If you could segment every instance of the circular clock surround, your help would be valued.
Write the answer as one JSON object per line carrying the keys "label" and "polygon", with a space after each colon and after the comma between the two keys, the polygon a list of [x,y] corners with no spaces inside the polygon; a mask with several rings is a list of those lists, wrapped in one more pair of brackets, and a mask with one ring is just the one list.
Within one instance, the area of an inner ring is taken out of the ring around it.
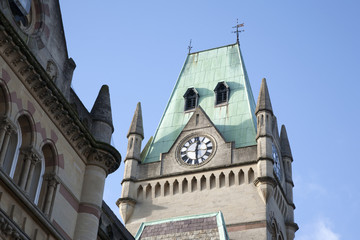
{"label": "circular clock surround", "polygon": [[210,136],[206,134],[192,134],[184,138],[178,146],[176,152],[176,158],[178,162],[182,165],[193,167],[198,167],[203,165],[210,161],[214,155],[216,150],[216,143],[214,139]]}

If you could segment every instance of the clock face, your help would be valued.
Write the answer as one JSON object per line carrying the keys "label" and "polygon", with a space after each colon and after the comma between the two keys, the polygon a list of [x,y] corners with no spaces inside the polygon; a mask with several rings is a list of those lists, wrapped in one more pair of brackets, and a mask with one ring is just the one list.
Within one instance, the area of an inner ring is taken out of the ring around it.
{"label": "clock face", "polygon": [[210,138],[209,138],[205,136],[194,136],[186,141],[181,147],[179,151],[179,155],[180,161],[188,165],[195,165],[193,166],[199,165],[204,163],[212,156],[214,145]]}
{"label": "clock face", "polygon": [[274,144],[272,144],[272,151],[274,163],[274,171],[279,180],[281,180],[281,166],[279,156],[276,148]]}

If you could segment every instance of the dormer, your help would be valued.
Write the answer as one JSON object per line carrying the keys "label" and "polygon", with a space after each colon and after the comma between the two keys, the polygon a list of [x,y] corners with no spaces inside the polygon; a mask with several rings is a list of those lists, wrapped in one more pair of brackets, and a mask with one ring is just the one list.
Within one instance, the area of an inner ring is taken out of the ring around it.
{"label": "dormer", "polygon": [[218,83],[214,90],[215,94],[215,106],[217,106],[224,105],[228,103],[230,90],[229,87],[226,82],[223,81]]}
{"label": "dormer", "polygon": [[183,97],[184,97],[185,101],[184,111],[187,111],[194,110],[198,104],[199,95],[196,89],[192,87],[193,88],[188,88]]}

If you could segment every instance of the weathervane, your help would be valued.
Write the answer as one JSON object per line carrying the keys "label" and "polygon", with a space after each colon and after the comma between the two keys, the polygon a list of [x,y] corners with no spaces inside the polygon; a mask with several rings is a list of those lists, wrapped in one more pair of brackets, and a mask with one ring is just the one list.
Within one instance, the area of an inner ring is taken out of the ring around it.
{"label": "weathervane", "polygon": [[239,30],[240,27],[244,27],[244,23],[239,24],[238,22],[238,18],[237,20],[237,25],[232,27],[232,28],[236,28],[236,31],[231,32],[234,33],[238,34],[237,35],[237,43],[239,43],[239,32],[244,32],[244,30]]}
{"label": "weathervane", "polygon": [[191,46],[192,40],[191,38],[190,41],[188,48],[189,52],[187,53],[190,54],[190,52],[193,47]]}

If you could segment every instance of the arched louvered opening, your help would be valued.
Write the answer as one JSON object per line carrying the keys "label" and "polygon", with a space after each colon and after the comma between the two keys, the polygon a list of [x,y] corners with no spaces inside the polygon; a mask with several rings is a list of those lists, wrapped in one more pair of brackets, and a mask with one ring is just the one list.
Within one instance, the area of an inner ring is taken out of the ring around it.
{"label": "arched louvered opening", "polygon": [[228,103],[229,95],[230,91],[229,90],[228,84],[227,86],[226,82],[219,82],[215,88],[214,90],[215,94],[215,105],[219,105]]}
{"label": "arched louvered opening", "polygon": [[244,184],[245,180],[244,174],[243,170],[240,170],[239,174],[238,172],[238,177],[239,185]]}
{"label": "arched louvered opening", "polygon": [[144,191],[142,186],[140,185],[137,190],[137,198],[138,200],[142,200],[144,196],[142,195],[144,195]]}
{"label": "arched louvered opening", "polygon": [[146,188],[146,194],[145,192],[146,196],[146,199],[150,199],[152,196],[151,197],[152,189],[152,188],[150,184],[148,184]]}
{"label": "arched louvered opening", "polygon": [[220,176],[219,177],[219,187],[221,188],[225,186],[225,177],[224,173],[221,172]]}
{"label": "arched louvered opening", "polygon": [[198,93],[195,88],[188,88],[186,92],[183,97],[184,97],[185,101],[185,105],[184,110],[186,111],[190,110],[195,109],[195,108],[198,104],[198,100],[199,96]]}
{"label": "arched louvered opening", "polygon": [[200,180],[200,190],[205,190],[206,188],[206,179],[204,175],[203,175]]}
{"label": "arched louvered opening", "polygon": [[231,172],[230,170],[229,177],[229,186],[231,186],[235,185],[235,175],[232,170]]}
{"label": "arched louvered opening", "polygon": [[191,182],[191,192],[193,192],[197,190],[197,180],[194,176]]}
{"label": "arched louvered opening", "polygon": [[210,189],[214,189],[216,186],[216,179],[214,174],[213,173],[210,177]]}
{"label": "arched louvered opening", "polygon": [[166,181],[166,183],[164,185],[164,196],[168,196],[170,193],[170,185],[168,181]]}
{"label": "arched louvered opening", "polygon": [[159,197],[161,193],[161,187],[159,183],[159,181],[155,186],[155,198]]}
{"label": "arched louvered opening", "polygon": [[254,172],[252,168],[250,168],[248,172],[248,182],[249,184],[253,182],[254,180]]}
{"label": "arched louvered opening", "polygon": [[184,178],[182,182],[182,193],[184,193],[188,192],[188,182],[186,178]]}
{"label": "arched louvered opening", "polygon": [[173,184],[173,195],[175,195],[179,193],[179,183],[176,179]]}

